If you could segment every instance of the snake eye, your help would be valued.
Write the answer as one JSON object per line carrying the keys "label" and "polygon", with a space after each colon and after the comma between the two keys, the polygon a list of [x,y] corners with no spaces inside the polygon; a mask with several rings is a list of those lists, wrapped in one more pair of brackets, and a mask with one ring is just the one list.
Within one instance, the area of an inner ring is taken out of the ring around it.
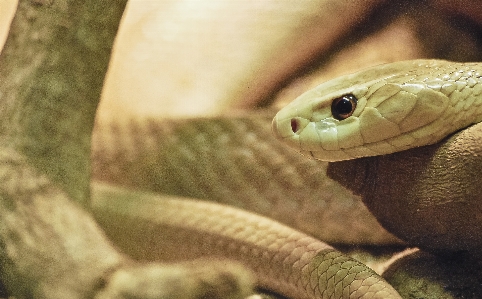
{"label": "snake eye", "polygon": [[357,104],[357,100],[355,96],[352,94],[349,94],[336,98],[332,101],[331,110],[333,117],[338,120],[343,120],[347,118],[352,115],[355,109]]}

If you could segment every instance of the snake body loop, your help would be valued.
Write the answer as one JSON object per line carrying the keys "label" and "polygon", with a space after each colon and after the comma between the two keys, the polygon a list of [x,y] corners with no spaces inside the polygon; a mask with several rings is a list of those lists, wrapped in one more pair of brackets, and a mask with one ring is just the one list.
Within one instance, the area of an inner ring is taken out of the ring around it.
{"label": "snake body loop", "polygon": [[[371,68],[326,82],[305,93],[281,110],[273,120],[273,131],[278,138],[305,154],[324,161],[334,161],[386,154],[435,143],[452,133],[482,120],[482,66],[477,63],[457,63],[439,60],[414,60],[391,63]],[[333,100],[347,95],[355,97],[357,101],[356,107],[350,115],[343,119],[337,119],[331,108]]]}
{"label": "snake body loop", "polygon": [[[326,244],[300,232],[264,217],[238,209],[213,203],[183,199],[164,198],[146,193],[134,192],[111,187],[101,184],[94,184],[93,195],[93,208],[95,216],[110,236],[125,251],[141,259],[177,261],[199,257],[226,258],[239,261],[254,271],[260,286],[288,297],[301,299],[330,298],[364,298],[395,299],[400,298],[397,292],[371,269],[335,250]],[[144,234],[135,234],[142,230]]]}

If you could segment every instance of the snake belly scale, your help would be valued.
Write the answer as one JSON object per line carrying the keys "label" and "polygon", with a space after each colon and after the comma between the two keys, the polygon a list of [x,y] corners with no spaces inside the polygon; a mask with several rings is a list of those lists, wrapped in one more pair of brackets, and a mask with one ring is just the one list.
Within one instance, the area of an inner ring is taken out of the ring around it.
{"label": "snake belly scale", "polygon": [[[324,161],[337,161],[369,156],[382,155],[417,147],[436,143],[450,134],[482,120],[482,67],[477,63],[460,63],[438,60],[414,60],[391,63],[371,68],[326,82],[303,94],[278,112],[273,121],[273,131],[277,137],[302,153]],[[344,96],[355,96],[356,104],[352,112],[344,106],[342,112],[350,113],[341,119],[336,119],[337,113],[332,111],[333,100]]]}

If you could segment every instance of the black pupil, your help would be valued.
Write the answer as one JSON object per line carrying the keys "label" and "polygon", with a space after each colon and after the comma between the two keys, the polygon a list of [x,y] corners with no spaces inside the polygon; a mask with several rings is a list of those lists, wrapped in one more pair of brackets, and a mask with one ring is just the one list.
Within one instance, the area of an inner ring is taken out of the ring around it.
{"label": "black pupil", "polygon": [[338,113],[339,114],[347,114],[351,112],[352,110],[352,104],[350,100],[345,97],[344,96],[336,105],[336,110]]}
{"label": "black pupil", "polygon": [[357,101],[356,97],[355,96],[351,94],[347,94],[347,95],[342,96],[333,100],[331,109],[333,115],[335,119],[342,120],[348,118],[352,114],[356,107]]}

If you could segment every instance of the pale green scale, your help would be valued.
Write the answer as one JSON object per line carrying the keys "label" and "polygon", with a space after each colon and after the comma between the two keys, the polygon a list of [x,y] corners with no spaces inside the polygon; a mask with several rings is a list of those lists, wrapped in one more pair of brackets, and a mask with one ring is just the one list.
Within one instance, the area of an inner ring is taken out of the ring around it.
{"label": "pale green scale", "polygon": [[337,127],[337,133],[338,143],[340,148],[351,148],[364,143],[363,137],[360,131],[360,120],[357,116],[352,118],[347,120],[347,125],[342,127]]}
{"label": "pale green scale", "polygon": [[[376,108],[370,107],[366,107],[360,116],[360,131],[363,138],[364,144],[378,142],[395,136],[399,136],[401,133],[399,125],[384,118]],[[376,127],[381,128],[378,130],[374,130],[370,128]]]}
{"label": "pale green scale", "polygon": [[415,143],[416,139],[412,136],[409,134],[403,134],[396,138],[394,138],[387,140],[387,142],[396,148],[409,148],[409,146]]}
{"label": "pale green scale", "polygon": [[[319,145],[323,146],[322,143],[328,141],[332,144],[331,148],[327,148],[327,150],[339,150],[336,131],[330,130],[323,131],[319,133],[316,127],[316,123],[320,122],[309,122],[299,135],[299,139],[302,150],[306,151],[310,151],[315,150],[320,146],[308,141],[315,140],[319,140],[321,144]],[[319,134],[323,134],[324,138],[323,140],[320,140],[320,136]]]}
{"label": "pale green scale", "polygon": [[446,96],[450,96],[456,89],[456,87],[455,83],[451,82],[447,82],[442,85],[441,92],[445,94]]}
{"label": "pale green scale", "polygon": [[381,155],[386,152],[392,152],[398,148],[396,147],[388,142],[389,141],[382,141],[375,144],[367,144],[366,147],[370,149],[372,151],[377,153],[377,155]]}
{"label": "pale green scale", "polygon": [[472,88],[478,83],[477,80],[473,79],[475,78],[470,77],[467,81],[467,86],[471,88]]}
{"label": "pale green scale", "polygon": [[458,90],[454,90],[449,96],[450,100],[451,98],[450,105],[452,106],[456,106],[457,104],[458,103],[463,102],[465,99],[465,95],[461,92]]}
{"label": "pale green scale", "polygon": [[476,108],[475,103],[475,96],[473,95],[473,91],[469,88],[466,89],[470,90],[470,94],[467,98],[462,108],[466,113],[472,113],[475,109],[472,108]]}
{"label": "pale green scale", "polygon": [[337,150],[340,148],[338,136],[338,132],[335,124],[331,118],[329,121],[323,120],[316,122],[315,129],[317,129],[318,137],[320,140],[322,148],[326,150]]}
{"label": "pale green scale", "polygon": [[[380,154],[369,147],[365,146],[359,146],[361,147],[350,148],[346,149],[342,152],[346,158],[342,160],[344,160],[351,159],[357,157],[361,157],[378,155]],[[313,156],[318,159],[322,160],[323,156],[322,155],[321,157],[319,153],[313,153]],[[332,161],[334,160],[330,160],[328,161]]]}

